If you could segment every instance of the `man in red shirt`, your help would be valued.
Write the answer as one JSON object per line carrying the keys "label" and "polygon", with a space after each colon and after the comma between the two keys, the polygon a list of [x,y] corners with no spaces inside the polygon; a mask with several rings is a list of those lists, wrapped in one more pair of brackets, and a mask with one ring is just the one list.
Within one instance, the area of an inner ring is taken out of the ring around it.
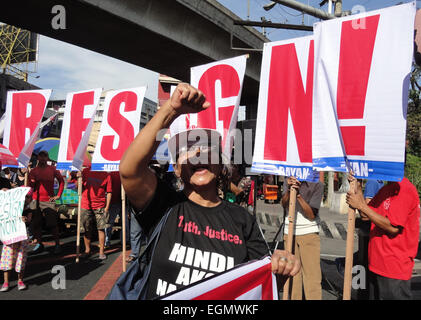
{"label": "man in red shirt", "polygon": [[[42,242],[42,228],[43,216],[45,219],[47,229],[50,229],[55,241],[55,246],[54,253],[57,254],[61,252],[61,249],[59,240],[58,215],[55,205],[55,201],[61,198],[64,187],[64,180],[59,171],[53,166],[47,164],[49,157],[47,151],[40,151],[38,155],[38,166],[31,170],[28,177],[29,185],[34,191],[32,197],[34,201],[33,201],[31,209],[35,210],[33,214],[32,223],[34,238],[36,245],[32,253],[34,254],[42,252],[44,249]],[[59,183],[59,189],[57,195],[54,194],[54,180],[57,179]]]}
{"label": "man in red shirt", "polygon": [[112,195],[112,183],[110,174],[106,172],[99,172],[91,171],[90,166],[82,171],[82,178],[83,188],[81,204],[81,232],[84,233],[85,256],[89,256],[91,253],[91,248],[90,246],[95,222],[98,233],[99,245],[100,249],[99,254],[99,259],[103,260],[107,258],[104,253],[105,239],[105,230],[108,226],[110,204]]}
{"label": "man in red shirt", "polygon": [[391,182],[382,188],[370,202],[366,205],[360,185],[355,195],[349,192],[347,196],[347,203],[353,208],[358,209],[363,219],[372,221],[370,233],[368,253],[370,276],[370,299],[412,299],[410,282],[414,265],[414,260],[417,253],[419,236],[420,203],[418,193],[415,186],[406,178],[399,182]]}

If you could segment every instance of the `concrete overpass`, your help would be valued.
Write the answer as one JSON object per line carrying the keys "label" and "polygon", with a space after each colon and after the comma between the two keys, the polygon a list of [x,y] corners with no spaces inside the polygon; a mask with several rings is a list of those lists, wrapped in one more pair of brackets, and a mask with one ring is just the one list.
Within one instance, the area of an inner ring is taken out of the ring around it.
{"label": "concrete overpass", "polygon": [[[0,10],[0,21],[23,28],[94,51],[188,82],[190,78],[190,67],[247,53],[251,54],[247,64],[246,76],[241,103],[249,106],[247,118],[255,118],[262,53],[258,51],[247,51],[233,50],[231,46],[244,48],[263,49],[263,43],[269,41],[253,28],[233,25],[233,20],[239,20],[237,16],[214,0],[46,0],[9,0],[5,9]],[[58,13],[52,13],[52,8],[58,4],[65,8],[65,29],[53,29],[52,20]]]}

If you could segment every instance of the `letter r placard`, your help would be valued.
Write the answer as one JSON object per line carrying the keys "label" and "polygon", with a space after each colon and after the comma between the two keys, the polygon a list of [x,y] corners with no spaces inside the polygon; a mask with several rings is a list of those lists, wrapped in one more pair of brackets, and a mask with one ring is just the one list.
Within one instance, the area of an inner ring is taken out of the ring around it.
{"label": "letter r placard", "polygon": [[7,93],[6,113],[5,126],[3,140],[4,146],[8,147],[15,157],[17,158],[28,140],[41,120],[48,101],[51,94],[51,90],[29,90],[27,91],[11,91]]}

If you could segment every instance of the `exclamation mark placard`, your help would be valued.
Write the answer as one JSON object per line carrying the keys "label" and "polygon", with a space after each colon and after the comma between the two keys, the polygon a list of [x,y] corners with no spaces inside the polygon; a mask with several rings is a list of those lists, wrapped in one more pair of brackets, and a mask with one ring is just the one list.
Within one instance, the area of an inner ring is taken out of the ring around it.
{"label": "exclamation mark placard", "polygon": [[[363,119],[367,89],[374,47],[380,15],[375,15],[365,18],[365,24],[358,23],[359,19],[355,20],[346,21],[342,23],[342,28],[338,77],[337,100],[337,112],[338,120],[353,119]],[[358,126],[345,126],[340,126],[345,149],[346,155],[352,155],[365,156],[365,134],[366,128],[364,125]]]}

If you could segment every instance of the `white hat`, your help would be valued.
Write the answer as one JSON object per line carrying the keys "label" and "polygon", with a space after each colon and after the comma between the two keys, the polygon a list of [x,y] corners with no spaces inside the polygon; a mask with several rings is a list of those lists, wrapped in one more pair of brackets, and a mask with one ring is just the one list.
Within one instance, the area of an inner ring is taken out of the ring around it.
{"label": "white hat", "polygon": [[220,146],[222,136],[217,130],[211,129],[196,128],[196,129],[185,130],[177,133],[171,136],[168,142],[168,148],[172,159],[172,163],[176,163],[177,158],[177,154],[182,150],[186,148],[190,145],[211,145]]}

